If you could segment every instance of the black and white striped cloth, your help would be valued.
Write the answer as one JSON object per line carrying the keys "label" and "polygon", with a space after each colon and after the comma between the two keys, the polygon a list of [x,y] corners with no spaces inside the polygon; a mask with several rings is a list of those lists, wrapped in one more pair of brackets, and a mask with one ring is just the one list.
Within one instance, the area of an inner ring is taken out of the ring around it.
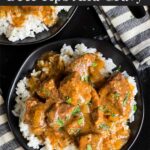
{"label": "black and white striped cloth", "polygon": [[[114,46],[130,57],[138,70],[139,69],[144,67],[148,67],[150,64],[150,21],[148,13],[147,13],[145,17],[138,19],[134,18],[130,11],[129,11],[128,7],[124,6],[94,6],[97,12],[100,19],[104,25],[109,36]],[[5,105],[3,100],[1,96],[0,97],[0,150],[23,150],[23,148],[18,144],[10,130],[8,125],[7,118],[4,107],[5,107]]]}
{"label": "black and white striped cloth", "polygon": [[14,136],[10,130],[7,119],[7,116],[5,110],[5,106],[4,101],[1,95],[0,96],[0,150],[23,150],[22,146],[21,148],[19,144],[15,139]]}
{"label": "black and white striped cloth", "polygon": [[150,17],[147,11],[147,7],[145,7],[146,12],[147,12],[145,16],[143,18],[139,19],[135,18],[130,11],[127,6],[94,6],[97,12],[99,17],[103,24],[111,40],[115,47],[122,51],[122,52],[130,57],[133,61],[133,62],[137,69],[145,68],[150,66]]}

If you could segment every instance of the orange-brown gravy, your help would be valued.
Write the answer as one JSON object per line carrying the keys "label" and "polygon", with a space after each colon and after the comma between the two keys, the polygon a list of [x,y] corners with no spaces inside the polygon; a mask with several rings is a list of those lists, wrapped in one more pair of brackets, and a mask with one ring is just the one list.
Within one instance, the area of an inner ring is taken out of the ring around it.
{"label": "orange-brown gravy", "polygon": [[31,131],[40,139],[44,141],[47,137],[51,142],[52,146],[57,149],[57,147],[62,149],[72,143],[81,150],[120,150],[128,140],[130,133],[130,129],[126,128],[123,126],[127,121],[131,110],[130,103],[133,96],[133,88],[125,77],[120,73],[116,73],[108,79],[104,78],[100,73],[99,70],[104,68],[104,62],[98,59],[96,55],[92,54],[86,54],[77,58],[65,67],[62,61],[58,59],[60,55],[53,53],[49,53],[36,62],[35,67],[36,71],[42,71],[36,76],[28,76],[29,90],[32,96],[26,101],[26,110],[24,118],[25,123],[29,124]]}
{"label": "orange-brown gravy", "polygon": [[55,7],[53,6],[0,6],[0,17],[5,17],[9,15],[10,17],[11,15],[12,21],[12,25],[15,27],[21,27],[24,23],[28,16],[31,15],[38,17],[48,26],[51,26],[56,23],[57,19],[57,15],[55,15]]}

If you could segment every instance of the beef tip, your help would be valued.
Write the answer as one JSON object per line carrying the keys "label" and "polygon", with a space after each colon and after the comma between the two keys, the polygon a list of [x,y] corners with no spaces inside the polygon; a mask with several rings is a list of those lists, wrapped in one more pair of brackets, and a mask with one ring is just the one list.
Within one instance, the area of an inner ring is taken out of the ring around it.
{"label": "beef tip", "polygon": [[66,130],[69,135],[75,135],[79,134],[81,130],[85,125],[85,121],[84,117],[82,113],[81,112],[78,116],[74,116],[73,119],[73,121],[72,119],[66,127]]}
{"label": "beef tip", "polygon": [[30,123],[31,119],[30,116],[31,118],[30,114],[31,116],[31,112],[32,108],[38,104],[38,100],[36,98],[32,97],[31,97],[27,99],[25,103],[25,110],[24,119],[23,119],[25,123]]}
{"label": "beef tip", "polygon": [[80,75],[76,72],[73,73],[65,78],[61,83],[59,89],[60,94],[65,102],[66,102],[73,105],[83,105],[81,104],[88,103],[91,99],[91,95],[92,87],[87,83],[81,80],[81,79]]}
{"label": "beef tip", "polygon": [[42,71],[39,78],[40,78],[41,81],[43,81],[48,78],[52,78],[56,80],[54,81],[59,81],[64,71],[64,64],[62,60],[60,59],[60,55],[56,53],[52,52],[48,53],[45,53],[37,62],[35,67],[37,71],[38,70],[42,70]]}
{"label": "beef tip", "polygon": [[99,94],[100,100],[101,101],[103,106],[105,106],[106,110],[104,113],[105,114],[110,114],[110,116],[114,115],[120,115],[124,117],[124,119],[128,118],[131,110],[130,104],[132,99],[133,99],[133,88],[129,83],[127,79],[120,73],[116,73],[118,74],[114,74],[107,82],[104,87],[103,87],[99,90]]}
{"label": "beef tip", "polygon": [[67,66],[66,71],[69,72],[77,72],[81,75],[80,76],[86,75],[88,74],[88,70],[90,66],[91,66],[94,61],[96,57],[94,54],[84,54],[84,55],[79,57],[79,58],[76,59]]}
{"label": "beef tip", "polygon": [[64,126],[69,120],[71,117],[74,111],[75,107],[64,103],[57,103],[53,105],[51,109],[47,112],[47,119],[49,126],[53,128],[55,130],[57,130]]}
{"label": "beef tip", "polygon": [[37,92],[38,95],[42,98],[48,99],[51,98],[51,100],[57,101],[57,100],[59,97],[58,91],[56,87],[55,82],[53,79],[51,79],[47,81],[44,81],[38,89]]}
{"label": "beef tip", "polygon": [[46,125],[45,120],[45,112],[47,107],[43,104],[41,103],[39,103],[39,104],[33,107],[30,116],[31,114],[31,118],[32,118],[30,122],[31,128],[31,129],[35,135],[39,135],[43,133],[41,132],[43,132]]}

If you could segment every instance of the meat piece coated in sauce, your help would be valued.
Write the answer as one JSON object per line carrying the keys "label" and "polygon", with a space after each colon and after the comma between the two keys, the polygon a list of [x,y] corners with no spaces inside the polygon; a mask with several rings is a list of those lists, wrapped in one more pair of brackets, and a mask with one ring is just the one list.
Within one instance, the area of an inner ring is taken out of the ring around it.
{"label": "meat piece coated in sauce", "polygon": [[108,81],[103,88],[100,89],[99,94],[100,99],[102,103],[102,109],[106,109],[104,110],[107,114],[109,113],[108,111],[112,112],[112,114],[116,115],[120,115],[124,117],[124,119],[127,119],[131,110],[130,103],[133,98],[133,91],[134,87],[130,85],[128,81],[121,73],[116,73],[118,74],[114,74]]}
{"label": "meat piece coated in sauce", "polygon": [[49,79],[51,80],[45,81],[43,82],[37,90],[37,94],[42,98],[48,99],[49,98],[53,99],[56,103],[59,97],[58,91],[56,87],[55,82],[53,79]]}
{"label": "meat piece coated in sauce", "polygon": [[65,78],[60,84],[59,91],[61,95],[64,100],[65,101],[70,104],[75,105],[81,105],[85,103],[87,103],[91,100],[91,96],[92,88],[89,84],[84,81],[82,81],[80,75],[79,76],[78,72],[73,72],[73,73]]}
{"label": "meat piece coated in sauce", "polygon": [[80,57],[76,59],[67,66],[66,71],[69,72],[78,72],[81,76],[86,75],[88,74],[88,70],[91,65],[92,67],[92,63],[95,61],[96,56],[92,54],[86,54],[82,56],[80,56]]}
{"label": "meat piece coated in sauce", "polygon": [[65,125],[71,117],[73,112],[76,107],[74,106],[69,105],[64,103],[57,103],[53,105],[51,109],[47,112],[47,119],[49,126],[53,128],[55,130],[59,130],[60,128],[65,126]]}

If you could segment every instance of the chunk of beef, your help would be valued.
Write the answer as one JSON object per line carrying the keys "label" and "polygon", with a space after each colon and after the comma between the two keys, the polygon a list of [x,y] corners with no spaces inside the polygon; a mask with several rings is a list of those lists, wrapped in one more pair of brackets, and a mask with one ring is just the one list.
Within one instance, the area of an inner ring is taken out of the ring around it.
{"label": "chunk of beef", "polygon": [[32,108],[38,104],[38,100],[33,97],[31,97],[27,99],[25,103],[25,110],[24,119],[23,119],[25,123],[30,123],[31,119],[31,115],[30,117]]}
{"label": "chunk of beef", "polygon": [[92,87],[87,83],[81,80],[80,75],[76,72],[73,73],[63,80],[60,85],[59,90],[60,94],[65,101],[70,104],[75,105],[81,105],[85,103],[88,103],[91,99],[92,96],[91,95]]}
{"label": "chunk of beef", "polygon": [[99,92],[99,96],[103,106],[106,108],[104,114],[107,114],[108,116],[108,111],[110,115],[114,114],[114,116],[116,115],[120,115],[126,118],[128,118],[129,114],[130,114],[131,108],[130,104],[133,97],[133,88],[129,83],[127,79],[120,73],[116,73],[118,74],[113,75],[107,82],[104,87],[101,88]]}
{"label": "chunk of beef", "polygon": [[96,56],[97,55],[91,54],[83,54],[85,55],[81,56],[80,57],[76,59],[67,66],[66,71],[69,72],[77,72],[81,75],[80,76],[86,75],[88,74],[88,70],[89,68],[95,60]]}
{"label": "chunk of beef", "polygon": [[73,117],[73,118],[66,127],[66,130],[69,135],[75,135],[79,134],[81,130],[85,125],[85,119],[82,113],[79,113],[81,114]]}
{"label": "chunk of beef", "polygon": [[46,125],[45,118],[45,113],[47,106],[46,108],[45,104],[40,103],[38,104],[32,108],[31,114],[30,115],[32,119],[31,118],[30,124],[32,132],[36,135],[39,135],[43,133],[41,132],[43,132]]}
{"label": "chunk of beef", "polygon": [[73,144],[73,140],[72,139],[64,130],[54,131],[53,129],[49,128],[48,127],[47,132],[44,133],[44,136],[49,140],[52,145],[53,149],[63,149],[68,146],[68,145]]}
{"label": "chunk of beef", "polygon": [[39,88],[38,87],[37,94],[42,98],[49,99],[49,97],[52,101],[53,99],[55,103],[59,98],[58,90],[57,89],[55,83],[53,79],[49,79],[51,80],[45,81],[43,82]]}
{"label": "chunk of beef", "polygon": [[48,78],[52,78],[56,80],[54,81],[59,81],[63,73],[64,69],[64,64],[62,60],[60,59],[60,55],[53,52],[49,52],[51,53],[47,53],[42,56],[37,62],[35,67],[37,71],[39,70],[41,71],[42,69],[42,71],[39,77],[41,81],[43,81]]}
{"label": "chunk of beef", "polygon": [[64,126],[68,121],[70,119],[75,108],[76,107],[63,103],[58,103],[54,104],[52,108],[51,108],[47,114],[47,119],[49,126],[53,128],[55,130],[57,130]]}

